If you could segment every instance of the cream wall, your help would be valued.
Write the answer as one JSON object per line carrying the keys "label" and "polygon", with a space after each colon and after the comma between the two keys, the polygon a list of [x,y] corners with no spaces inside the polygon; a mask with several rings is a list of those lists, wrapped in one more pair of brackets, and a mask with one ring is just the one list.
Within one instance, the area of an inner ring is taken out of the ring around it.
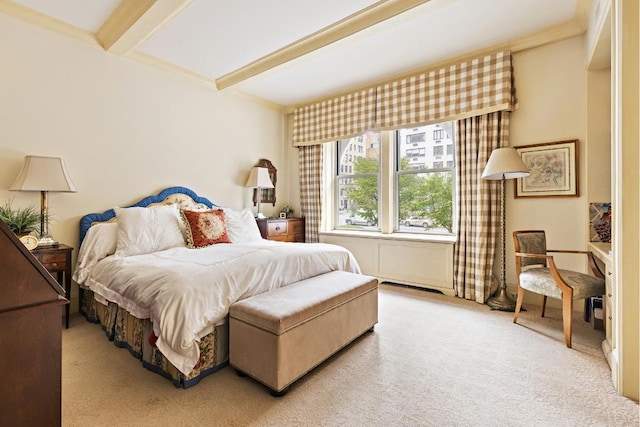
{"label": "cream wall", "polygon": [[[586,180],[586,81],[584,36],[578,36],[570,39],[514,54],[515,81],[520,108],[511,115],[510,140],[512,146],[516,146],[574,139],[579,139],[579,180],[580,196],[567,198],[514,198],[513,181],[507,183],[507,253],[507,280],[510,292],[516,290],[514,251],[512,234],[513,230],[532,229],[546,230],[548,247],[554,249],[587,250],[586,225],[588,220],[587,203],[584,188]],[[577,269],[586,272],[586,259],[581,255],[556,256],[560,268]]]}
{"label": "cream wall", "polygon": [[612,202],[611,185],[611,152],[612,148],[611,137],[611,70],[607,68],[602,70],[587,70],[587,139],[589,143],[587,148],[586,159],[587,186],[583,186],[588,203],[595,202]]}
{"label": "cream wall", "polygon": [[[0,14],[0,164],[0,203],[14,197],[14,205],[39,205],[39,194],[7,191],[20,170],[25,155],[62,156],[79,193],[51,193],[50,204],[54,219],[50,229],[57,240],[78,247],[78,221],[83,214],[134,202],[142,196],[155,193],[168,186],[185,186],[221,205],[237,208],[251,206],[251,190],[243,187],[250,167],[263,157],[271,160],[279,170],[277,199],[288,199],[289,176],[286,172],[289,152],[283,147],[283,116],[281,112],[228,92],[220,92],[150,66],[107,53],[95,47],[19,21]],[[276,208],[263,204],[263,212],[274,213]]]}

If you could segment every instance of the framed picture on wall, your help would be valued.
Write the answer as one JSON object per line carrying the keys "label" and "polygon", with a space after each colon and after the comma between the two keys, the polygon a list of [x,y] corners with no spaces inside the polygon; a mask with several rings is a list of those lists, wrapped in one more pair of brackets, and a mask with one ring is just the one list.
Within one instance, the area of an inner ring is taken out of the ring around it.
{"label": "framed picture on wall", "polygon": [[579,197],[578,178],[578,140],[569,140],[514,147],[531,173],[528,177],[520,178],[514,181],[516,198],[527,197]]}

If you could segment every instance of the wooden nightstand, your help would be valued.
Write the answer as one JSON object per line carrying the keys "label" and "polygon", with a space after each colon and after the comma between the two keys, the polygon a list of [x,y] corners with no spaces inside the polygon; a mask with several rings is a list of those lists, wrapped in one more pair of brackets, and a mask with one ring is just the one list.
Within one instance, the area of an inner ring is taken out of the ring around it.
{"label": "wooden nightstand", "polygon": [[[57,281],[64,287],[66,299],[70,301],[72,269],[71,268],[72,260],[71,255],[73,248],[63,244],[56,246],[35,247],[31,252],[34,256],[51,274],[56,273]],[[70,304],[65,304],[65,327],[69,328],[69,316]]]}
{"label": "wooden nightstand", "polygon": [[305,222],[304,218],[267,218],[263,219],[256,219],[261,234],[264,239],[288,242],[305,242]]}

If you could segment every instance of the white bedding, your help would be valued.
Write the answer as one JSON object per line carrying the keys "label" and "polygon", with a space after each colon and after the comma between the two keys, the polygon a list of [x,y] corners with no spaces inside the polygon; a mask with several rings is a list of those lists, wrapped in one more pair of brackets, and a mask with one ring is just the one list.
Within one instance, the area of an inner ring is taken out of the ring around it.
{"label": "white bedding", "polygon": [[341,270],[359,273],[360,269],[353,255],[343,247],[327,244],[309,244],[287,243],[262,240],[256,242],[212,245],[201,249],[178,247],[154,253],[127,257],[109,256],[99,261],[83,275],[80,283],[92,290],[98,298],[114,302],[138,318],[148,318],[153,322],[158,348],[173,365],[187,376],[199,360],[198,340],[212,331],[215,325],[224,320],[231,304],[241,299],[334,270]]}

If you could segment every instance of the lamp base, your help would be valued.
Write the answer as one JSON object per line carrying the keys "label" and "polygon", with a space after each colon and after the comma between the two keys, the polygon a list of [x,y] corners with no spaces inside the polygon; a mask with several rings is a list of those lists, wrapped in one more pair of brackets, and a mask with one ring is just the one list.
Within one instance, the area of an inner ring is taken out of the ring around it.
{"label": "lamp base", "polygon": [[506,286],[501,285],[491,298],[487,301],[487,305],[493,310],[498,310],[503,311],[514,312],[515,310],[516,302],[510,298],[506,291]]}
{"label": "lamp base", "polygon": [[260,212],[258,212],[255,217],[255,218],[259,219],[263,219],[268,218],[265,215]]}
{"label": "lamp base", "polygon": [[51,246],[58,246],[59,242],[55,241],[50,235],[46,234],[38,237],[38,247]]}

